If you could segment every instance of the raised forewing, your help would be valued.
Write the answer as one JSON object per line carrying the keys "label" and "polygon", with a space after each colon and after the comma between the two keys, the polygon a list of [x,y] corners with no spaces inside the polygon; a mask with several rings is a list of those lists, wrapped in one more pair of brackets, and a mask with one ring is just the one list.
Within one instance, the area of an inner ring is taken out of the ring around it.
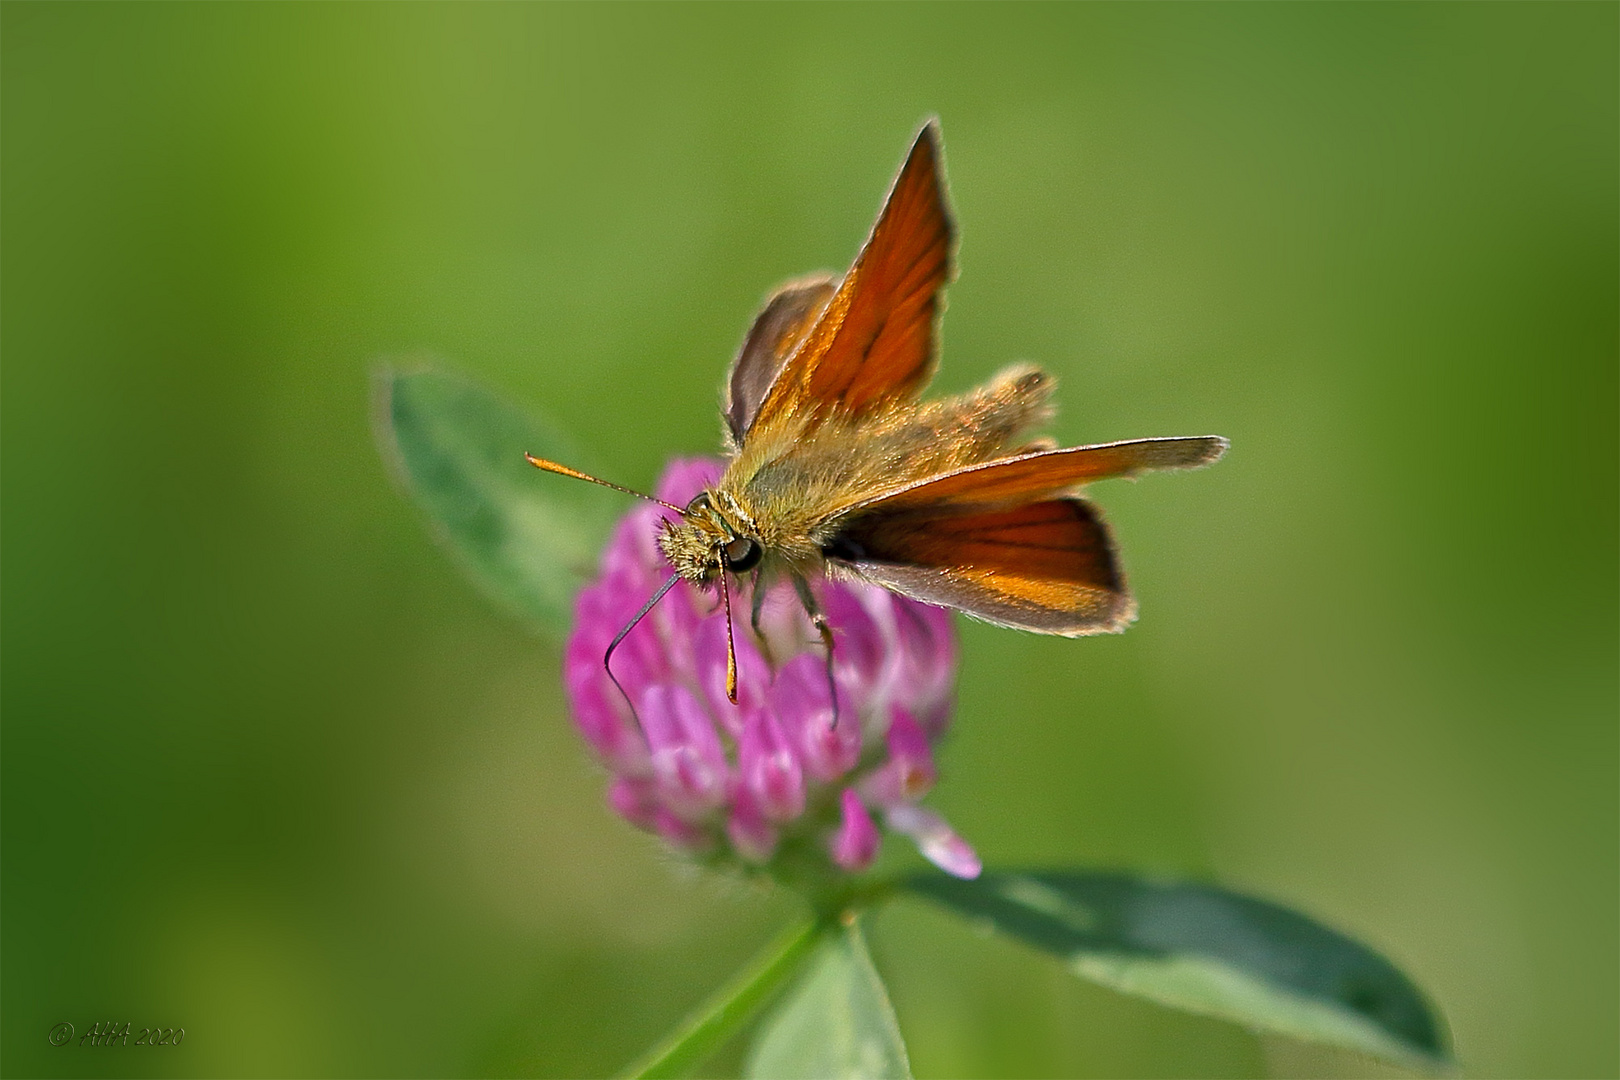
{"label": "raised forewing", "polygon": [[781,370],[752,418],[755,426],[803,413],[809,422],[836,410],[855,416],[884,402],[913,398],[931,379],[936,361],[936,324],[941,305],[939,294],[950,274],[953,231],[945,200],[937,123],[930,120],[919,133],[861,253],[816,322]]}
{"label": "raised forewing", "polygon": [[725,420],[734,443],[740,444],[753,421],[762,401],[795,347],[801,342],[836,289],[831,276],[819,275],[784,284],[769,300],[755,320],[733,365],[727,381]]}

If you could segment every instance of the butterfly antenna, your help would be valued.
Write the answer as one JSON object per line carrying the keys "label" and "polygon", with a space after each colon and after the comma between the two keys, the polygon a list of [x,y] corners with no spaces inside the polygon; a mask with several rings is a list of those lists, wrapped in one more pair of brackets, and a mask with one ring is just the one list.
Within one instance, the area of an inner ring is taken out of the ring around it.
{"label": "butterfly antenna", "polygon": [[734,705],[738,701],[737,678],[737,666],[735,654],[731,609],[727,579],[730,571],[730,562],[723,547],[720,552],[722,567],[720,582],[725,611],[727,638],[726,690],[729,701]]}
{"label": "butterfly antenna", "polygon": [[661,505],[684,516],[683,508],[654,497],[598,478],[548,460],[525,453],[526,460],[532,465],[542,470],[593,483]]}
{"label": "butterfly antenna", "polygon": [[646,734],[630,696],[612,672],[610,664],[612,655],[628,634],[676,584],[680,579],[680,574],[673,574],[643,606],[634,617],[613,639],[604,653],[603,666],[606,673],[629,707],[632,717],[645,740]]}

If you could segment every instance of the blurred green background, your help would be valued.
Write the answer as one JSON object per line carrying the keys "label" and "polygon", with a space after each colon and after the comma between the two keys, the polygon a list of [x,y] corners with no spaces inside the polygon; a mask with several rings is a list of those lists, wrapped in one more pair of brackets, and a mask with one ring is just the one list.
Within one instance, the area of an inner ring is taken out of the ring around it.
{"label": "blurred green background", "polygon": [[[557,651],[483,603],[385,476],[368,429],[368,370],[379,358],[432,354],[569,425],[621,483],[649,485],[668,455],[715,448],[720,375],[765,290],[795,273],[848,265],[921,118],[940,114],[962,240],[939,384],[960,390],[1016,359],[1057,372],[1065,442],[1216,432],[1234,441],[1218,468],[1095,488],[1117,530],[1143,615],[1123,638],[1067,642],[965,625],[958,722],[935,801],[993,865],[1083,863],[1190,872],[1297,906],[1383,950],[1439,999],[1468,1076],[1615,1076],[1617,1063],[1617,226],[1616,5],[626,6],[6,5],[0,8],[3,363],[3,1058],[6,1075],[603,1075],[624,1065],[758,948],[795,910],[789,899],[692,876],[602,809],[601,784],[561,712]],[[1367,1075],[1370,1063],[1183,1016],[1083,985],[1043,958],[911,902],[880,914],[870,932],[920,1076]],[[183,1025],[179,1049],[48,1047],[56,1021]]]}

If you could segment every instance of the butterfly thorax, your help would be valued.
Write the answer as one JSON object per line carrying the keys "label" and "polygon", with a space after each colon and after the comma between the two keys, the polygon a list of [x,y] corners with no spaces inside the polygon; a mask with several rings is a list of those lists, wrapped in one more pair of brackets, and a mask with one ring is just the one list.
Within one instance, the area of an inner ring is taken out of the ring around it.
{"label": "butterfly thorax", "polygon": [[768,555],[802,573],[813,571],[846,514],[863,502],[928,477],[1031,448],[1020,439],[1027,429],[1049,417],[1050,376],[1022,365],[1007,368],[984,386],[961,396],[921,402],[899,402],[856,416],[795,416],[753,431],[729,465],[715,492],[745,525],[741,533],[759,541]]}

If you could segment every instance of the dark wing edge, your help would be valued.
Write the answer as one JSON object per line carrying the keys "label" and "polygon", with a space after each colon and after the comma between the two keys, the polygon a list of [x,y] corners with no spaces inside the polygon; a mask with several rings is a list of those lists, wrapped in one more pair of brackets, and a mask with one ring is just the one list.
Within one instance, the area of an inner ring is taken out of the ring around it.
{"label": "dark wing edge", "polygon": [[1069,498],[1028,504],[1008,510],[967,514],[876,516],[854,521],[825,547],[829,567],[923,602],[948,607],[996,625],[1061,636],[1082,636],[1123,631],[1136,617],[1136,608],[1119,567],[1110,531],[1094,507],[1080,499]]}

